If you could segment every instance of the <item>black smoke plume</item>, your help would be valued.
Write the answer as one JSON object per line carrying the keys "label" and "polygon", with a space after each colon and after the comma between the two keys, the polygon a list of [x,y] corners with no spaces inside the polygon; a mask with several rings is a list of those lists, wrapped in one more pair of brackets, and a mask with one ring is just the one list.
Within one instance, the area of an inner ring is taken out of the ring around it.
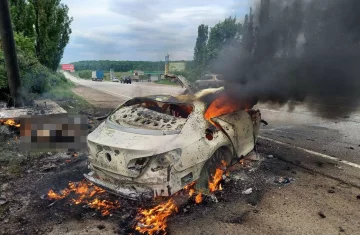
{"label": "black smoke plume", "polygon": [[360,0],[261,0],[254,9],[254,16],[251,12],[244,24],[246,30],[240,42],[236,41],[222,51],[218,59],[211,66],[213,72],[222,73],[227,80],[227,90],[238,99],[254,99],[260,102],[270,102],[282,105],[288,103],[293,104],[304,103],[313,111],[326,118],[333,118],[345,116],[355,111],[360,102]]}

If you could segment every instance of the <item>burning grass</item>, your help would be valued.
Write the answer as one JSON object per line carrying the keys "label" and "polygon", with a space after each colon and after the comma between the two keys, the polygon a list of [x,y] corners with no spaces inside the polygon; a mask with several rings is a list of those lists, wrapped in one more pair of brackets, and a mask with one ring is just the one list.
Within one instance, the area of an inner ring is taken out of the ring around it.
{"label": "burning grass", "polygon": [[84,204],[89,207],[100,211],[102,216],[110,215],[111,211],[117,209],[121,206],[118,201],[114,201],[114,202],[106,200],[100,200],[100,196],[106,192],[104,189],[100,188],[85,180],[78,182],[69,182],[68,186],[69,187],[57,193],[51,189],[47,194],[48,198],[54,200],[59,200],[63,199],[73,193],[74,197],[69,201],[75,205]]}

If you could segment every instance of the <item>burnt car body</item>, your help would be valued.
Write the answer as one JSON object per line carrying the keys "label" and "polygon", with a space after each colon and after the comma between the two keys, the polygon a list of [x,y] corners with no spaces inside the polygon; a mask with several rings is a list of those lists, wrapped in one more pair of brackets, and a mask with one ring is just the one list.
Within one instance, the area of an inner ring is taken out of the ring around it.
{"label": "burnt car body", "polygon": [[223,88],[207,89],[194,94],[175,96],[163,95],[134,98],[126,102],[113,111],[101,125],[93,132],[89,134],[87,140],[90,154],[89,163],[90,173],[84,175],[87,179],[115,194],[132,199],[148,199],[159,196],[170,196],[192,182],[198,180],[205,174],[205,181],[214,173],[214,169],[224,161],[230,165],[240,161],[240,159],[253,151],[258,136],[261,120],[261,115],[259,111],[248,109],[248,104],[242,103],[233,104],[229,107],[221,105],[229,101]]}
{"label": "burnt car body", "polygon": [[224,80],[223,76],[218,74],[209,74],[205,75],[195,82],[195,86],[197,90],[211,88],[218,88],[224,86],[225,83]]}
{"label": "burnt car body", "polygon": [[[89,163],[90,173],[84,175],[87,179],[115,194],[132,199],[148,199],[158,196],[169,196],[177,192],[190,183],[201,178],[201,175],[210,176],[218,165],[225,161],[230,165],[244,157],[254,149],[259,130],[261,119],[260,111],[247,110],[246,104],[238,104],[223,112],[211,114],[209,110],[216,111],[219,104],[219,97],[225,97],[222,101],[227,101],[225,93],[223,88],[202,90],[194,95],[181,95],[176,97],[165,95],[142,97],[132,99],[117,107],[95,131],[89,134],[87,140],[90,154]],[[216,163],[209,167],[209,162]]]}

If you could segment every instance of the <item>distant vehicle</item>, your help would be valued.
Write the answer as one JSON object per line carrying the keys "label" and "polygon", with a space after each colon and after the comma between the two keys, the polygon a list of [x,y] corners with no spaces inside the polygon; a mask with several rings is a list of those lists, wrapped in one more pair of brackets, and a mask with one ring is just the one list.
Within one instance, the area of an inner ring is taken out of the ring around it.
{"label": "distant vehicle", "polygon": [[118,78],[114,78],[113,77],[112,82],[120,82]]}
{"label": "distant vehicle", "polygon": [[104,77],[104,72],[102,71],[92,71],[92,81],[103,81]]}
{"label": "distant vehicle", "polygon": [[223,76],[218,74],[207,74],[195,82],[195,86],[197,90],[211,88],[218,88],[224,86],[225,83],[224,80]]}
{"label": "distant vehicle", "polygon": [[132,79],[129,77],[125,77],[123,81],[124,84],[131,84],[132,83]]}

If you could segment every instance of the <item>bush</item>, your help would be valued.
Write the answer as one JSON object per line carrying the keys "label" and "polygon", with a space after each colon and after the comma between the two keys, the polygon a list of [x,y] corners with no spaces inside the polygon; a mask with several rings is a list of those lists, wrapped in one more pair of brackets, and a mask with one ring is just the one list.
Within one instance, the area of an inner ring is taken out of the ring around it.
{"label": "bush", "polygon": [[78,74],[80,78],[87,79],[91,79],[92,73],[92,71],[88,70],[81,70],[83,71],[78,71]]}
{"label": "bush", "polygon": [[[18,61],[23,92],[25,97],[29,100],[34,99],[54,88],[59,87],[70,86],[68,81],[63,74],[59,73],[55,73],[50,70],[44,66],[36,59],[34,55],[25,53],[20,49],[18,47]],[[6,73],[4,57],[2,51],[0,51],[0,90],[8,92],[8,83]],[[6,96],[2,96],[3,100]]]}

